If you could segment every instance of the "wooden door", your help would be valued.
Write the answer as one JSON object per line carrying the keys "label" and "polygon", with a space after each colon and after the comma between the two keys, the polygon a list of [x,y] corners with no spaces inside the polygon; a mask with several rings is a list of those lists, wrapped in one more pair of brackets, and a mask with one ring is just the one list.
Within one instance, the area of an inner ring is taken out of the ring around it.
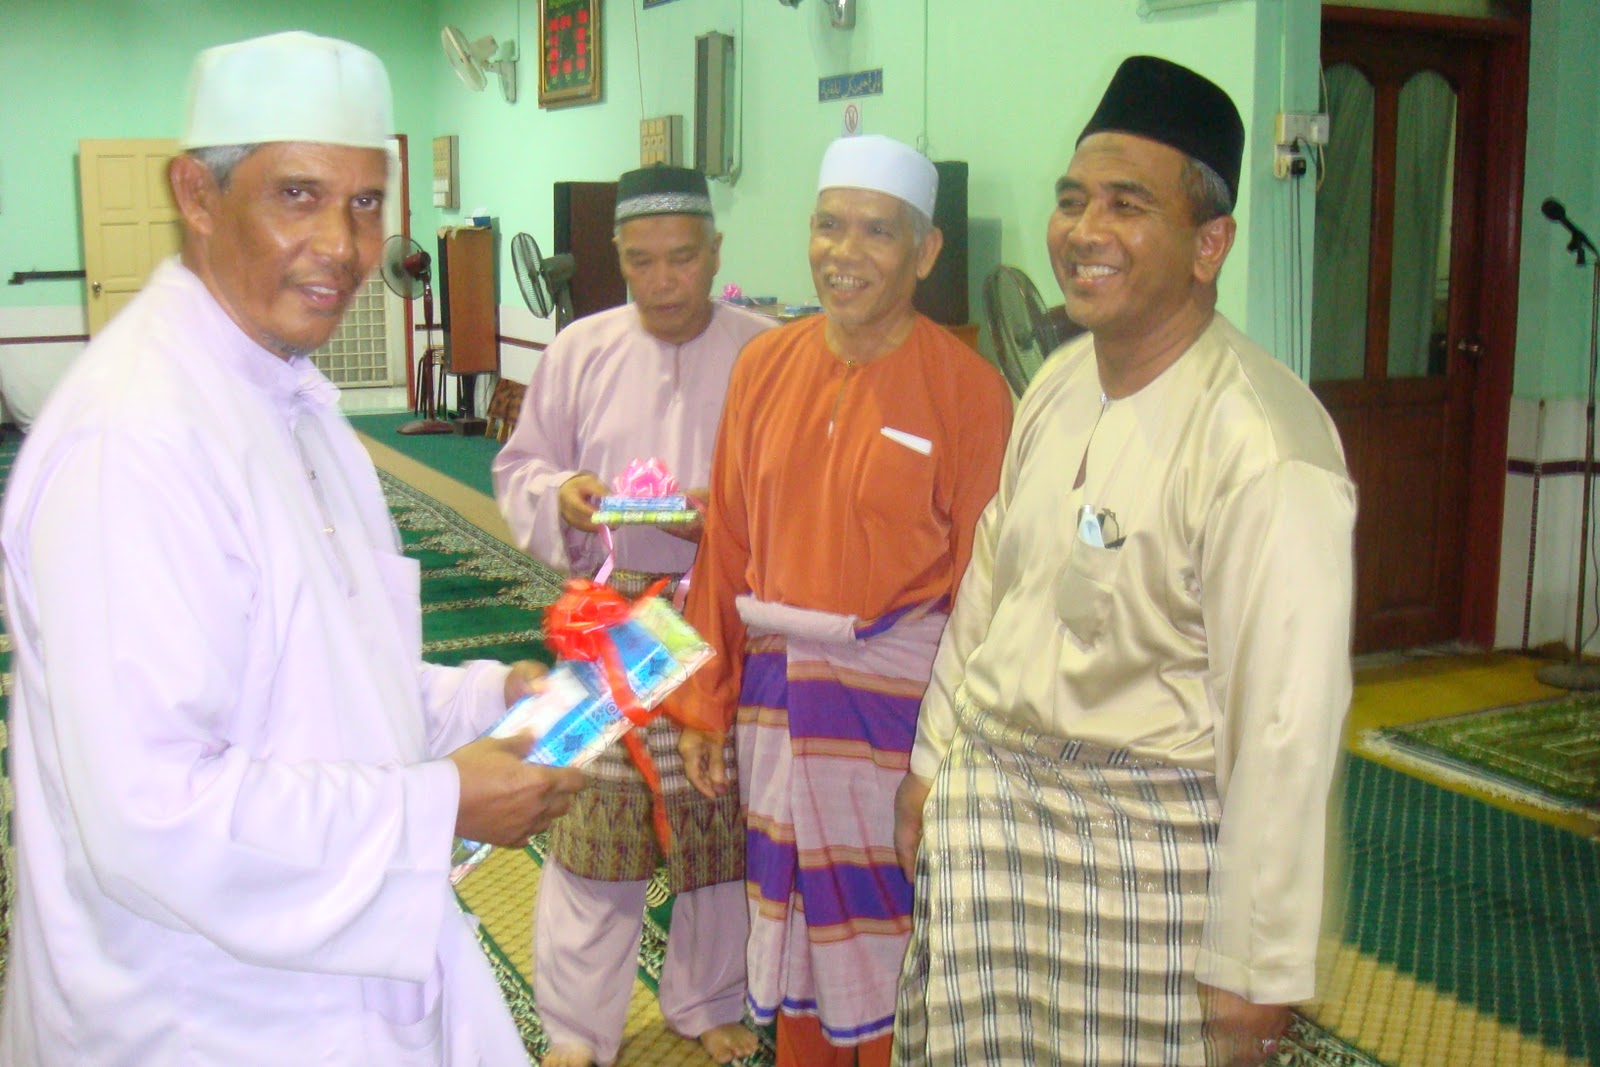
{"label": "wooden door", "polygon": [[[1519,205],[1520,191],[1494,172],[1496,124],[1505,113],[1492,99],[1494,41],[1450,29],[1376,24],[1369,14],[1347,21],[1325,12],[1322,51],[1332,129],[1317,204],[1311,371],[1312,386],[1337,424],[1361,498],[1357,530],[1356,649],[1362,651],[1412,647],[1460,638],[1486,643],[1491,640],[1514,320],[1515,264],[1487,251],[1504,230],[1496,215]],[[1489,555],[1477,541],[1493,537]]]}
{"label": "wooden door", "polygon": [[181,248],[181,225],[167,178],[168,163],[178,150],[174,139],[149,140],[87,140],[79,142],[79,164],[88,330],[93,335],[141,288],[154,265]]}

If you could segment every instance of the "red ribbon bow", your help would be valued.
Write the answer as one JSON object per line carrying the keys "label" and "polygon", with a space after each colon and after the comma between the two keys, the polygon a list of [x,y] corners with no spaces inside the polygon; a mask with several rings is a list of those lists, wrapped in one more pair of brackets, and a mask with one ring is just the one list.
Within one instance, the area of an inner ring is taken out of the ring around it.
{"label": "red ribbon bow", "polygon": [[[608,629],[630,619],[634,605],[613,588],[586,579],[569,579],[561,596],[545,610],[546,643],[563,659],[598,662],[620,713],[636,726],[643,726],[656,716],[639,703]],[[626,749],[651,791],[654,831],[665,855],[670,843],[670,829],[665,810],[659,773],[640,734],[630,729],[623,738]],[[654,596],[666,585],[664,579],[646,590],[641,599]]]}

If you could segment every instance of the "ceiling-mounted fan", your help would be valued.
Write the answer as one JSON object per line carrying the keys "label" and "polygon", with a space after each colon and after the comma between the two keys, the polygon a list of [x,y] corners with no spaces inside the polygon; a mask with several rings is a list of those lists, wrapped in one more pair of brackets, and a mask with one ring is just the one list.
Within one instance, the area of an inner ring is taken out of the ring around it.
{"label": "ceiling-mounted fan", "polygon": [[983,287],[985,313],[998,365],[1016,395],[1021,396],[1046,359],[1062,344],[1083,332],[1083,328],[1068,318],[1063,307],[1046,308],[1038,290],[1024,272],[1014,267],[1001,265],[988,276]]}
{"label": "ceiling-mounted fan", "polygon": [[498,76],[504,97],[508,103],[515,103],[517,96],[516,70],[517,48],[515,40],[500,44],[490,35],[470,42],[463,32],[454,26],[446,26],[441,31],[441,39],[445,53],[452,67],[465,85],[475,91],[482,91],[487,83],[487,74],[493,72]]}
{"label": "ceiling-mounted fan", "polygon": [[544,258],[534,238],[526,233],[518,233],[511,241],[511,256],[514,270],[521,293],[530,310],[540,318],[548,318],[554,308],[557,333],[572,321],[574,314],[570,290],[570,282],[575,272],[575,260],[569,252]]}
{"label": "ceiling-mounted fan", "polygon": [[408,435],[452,433],[452,425],[442,417],[445,401],[445,385],[442,367],[442,350],[432,344],[433,306],[431,283],[431,257],[416,241],[403,234],[394,234],[385,242],[380,259],[380,272],[387,286],[401,299],[412,300],[421,295],[424,309],[424,352],[418,359],[413,380],[415,390],[413,408],[417,418],[400,426],[397,432]]}

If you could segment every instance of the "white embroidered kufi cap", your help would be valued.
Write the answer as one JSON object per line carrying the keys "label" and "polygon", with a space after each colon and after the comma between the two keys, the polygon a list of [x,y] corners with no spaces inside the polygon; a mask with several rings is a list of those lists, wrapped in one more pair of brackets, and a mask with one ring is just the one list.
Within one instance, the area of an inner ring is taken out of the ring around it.
{"label": "white embroidered kufi cap", "polygon": [[293,30],[210,48],[197,56],[190,78],[185,127],[179,143],[183,149],[278,142],[313,142],[364,148],[384,148],[394,131],[390,83],[382,62],[370,51],[341,40]]}
{"label": "white embroidered kufi cap", "polygon": [[928,158],[910,146],[883,135],[857,135],[834,139],[824,154],[819,175],[817,191],[842,187],[867,189],[892,195],[911,205],[929,220],[933,218],[938,182],[937,170]]}

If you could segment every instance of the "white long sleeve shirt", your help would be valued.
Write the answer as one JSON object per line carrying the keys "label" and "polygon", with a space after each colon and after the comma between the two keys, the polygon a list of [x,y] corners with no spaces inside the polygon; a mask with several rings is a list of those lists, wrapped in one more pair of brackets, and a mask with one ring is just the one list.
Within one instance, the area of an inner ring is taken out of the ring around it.
{"label": "white long sleeve shirt", "polygon": [[523,1064],[527,1060],[467,918],[457,911],[446,878],[460,784],[453,764],[440,756],[474,737],[504,710],[504,667],[484,662],[453,670],[422,665],[418,568],[403,556],[370,461],[335,406],[336,391],[305,358],[284,361],[249,341],[186,268],[170,260],[83,353],[28,436],[10,481],[0,533],[16,672],[10,734],[19,879],[0,1050],[6,1065],[162,1067],[171,1064]]}

